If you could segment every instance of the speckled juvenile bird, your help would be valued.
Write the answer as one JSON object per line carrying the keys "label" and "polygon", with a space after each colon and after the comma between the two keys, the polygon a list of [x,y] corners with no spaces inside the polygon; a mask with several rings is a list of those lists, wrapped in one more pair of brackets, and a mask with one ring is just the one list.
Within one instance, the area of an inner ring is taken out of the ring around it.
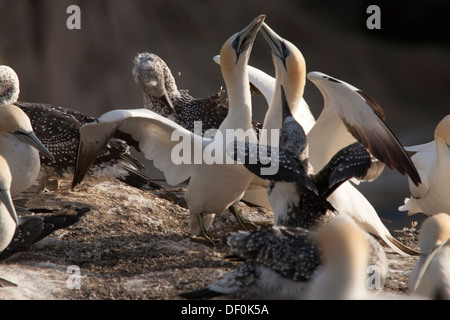
{"label": "speckled juvenile bird", "polygon": [[[267,228],[261,228],[251,232],[244,232],[232,233],[227,236],[226,241],[230,248],[231,253],[245,260],[241,266],[229,273],[223,278],[205,288],[180,294],[180,297],[187,299],[208,299],[216,297],[223,297],[235,299],[305,299],[308,295],[312,280],[322,273],[323,267],[322,249],[317,240],[317,232],[300,228],[280,226],[274,226]],[[362,264],[376,268],[379,273],[379,286],[373,285],[374,293],[383,287],[387,273],[387,259],[382,247],[373,237],[359,228],[352,219],[345,215],[356,230],[367,240],[370,253]]]}
{"label": "speckled juvenile bird", "polygon": [[[96,119],[72,109],[46,104],[21,102],[17,101],[20,92],[19,79],[16,73],[12,68],[2,65],[0,69],[0,105],[13,104],[23,110],[29,117],[36,135],[43,144],[53,154],[54,162],[41,155],[41,168],[38,179],[40,183],[40,189],[44,190],[49,179],[72,179],[76,162],[80,126],[87,122],[93,121]],[[89,174],[97,180],[107,180],[116,178],[132,186],[142,189],[160,188],[160,186],[150,181],[146,174],[146,170],[142,164],[131,156],[130,145],[121,139],[112,139],[106,146],[95,162]],[[118,138],[127,139],[126,135]]]}
{"label": "speckled juvenile bird", "polygon": [[[144,107],[168,118],[174,121],[186,129],[195,133],[194,122],[200,121],[202,126],[201,134],[210,129],[217,129],[228,114],[228,101],[224,98],[225,92],[222,88],[215,94],[211,96],[203,98],[196,98],[191,96],[188,90],[178,89],[175,79],[165,61],[155,54],[151,53],[140,53],[135,57],[132,72],[135,82],[143,91]],[[260,129],[262,125],[253,120],[253,125],[255,129]]]}
{"label": "speckled juvenile bird", "polygon": [[[281,87],[282,113],[283,124],[281,128],[278,147],[261,145],[239,142],[234,142],[234,158],[243,162],[245,167],[260,178],[271,180],[268,189],[268,196],[272,206],[275,218],[275,225],[279,225],[312,229],[319,227],[330,220],[337,212],[333,206],[326,200],[341,184],[350,179],[354,178],[370,180],[373,170],[375,175],[379,174],[377,168],[373,169],[371,157],[365,147],[358,143],[351,144],[338,152],[321,171],[314,175],[308,159],[308,144],[305,132],[300,124],[296,121],[291,112],[283,87]],[[275,163],[277,170],[269,175],[264,174],[263,169]],[[250,159],[251,155],[255,159]]]}
{"label": "speckled juvenile bird", "polygon": [[87,207],[81,208],[72,208],[71,206],[67,206],[57,212],[49,214],[37,214],[21,208],[17,208],[18,218],[18,226],[10,243],[4,250],[0,252],[0,261],[4,261],[9,260],[15,257],[19,254],[30,250],[34,244],[45,238],[57,230],[66,228],[80,221],[85,214],[91,210]]}

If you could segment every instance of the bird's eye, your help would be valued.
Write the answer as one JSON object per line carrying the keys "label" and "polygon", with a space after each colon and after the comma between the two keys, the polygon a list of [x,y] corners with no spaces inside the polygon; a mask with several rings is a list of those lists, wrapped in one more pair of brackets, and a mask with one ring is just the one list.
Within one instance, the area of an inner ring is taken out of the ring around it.
{"label": "bird's eye", "polygon": [[237,36],[235,40],[234,40],[232,44],[232,47],[236,52],[238,49],[240,38],[240,36]]}
{"label": "bird's eye", "polygon": [[290,54],[290,50],[288,49],[284,43],[283,41],[282,43],[282,47],[284,58],[287,58]]}

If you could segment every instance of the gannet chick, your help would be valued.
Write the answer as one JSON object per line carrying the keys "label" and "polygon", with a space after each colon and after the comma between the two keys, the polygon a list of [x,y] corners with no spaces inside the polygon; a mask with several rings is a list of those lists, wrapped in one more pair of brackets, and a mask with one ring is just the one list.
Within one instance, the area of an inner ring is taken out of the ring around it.
{"label": "gannet chick", "polygon": [[[226,240],[231,253],[245,260],[241,266],[229,273],[223,278],[203,289],[180,294],[180,297],[187,299],[207,299],[217,297],[222,297],[230,299],[306,299],[313,279],[323,271],[322,247],[317,243],[317,233],[301,228],[281,226],[275,226],[266,228],[260,228],[252,232],[242,232],[228,234]],[[370,248],[370,253],[365,257],[365,272],[370,265],[378,269],[380,278],[376,292],[383,287],[387,272],[387,258],[381,246],[373,237],[359,229],[349,217],[350,222],[358,229]],[[365,283],[367,282],[367,273]]]}
{"label": "gannet chick", "polygon": [[[22,109],[29,117],[35,133],[44,146],[51,152],[55,159],[50,159],[41,155],[41,168],[38,178],[41,190],[45,189],[46,184],[49,179],[63,180],[73,178],[74,169],[79,137],[79,127],[85,123],[96,119],[75,110],[46,104],[21,102],[17,101],[20,89],[18,76],[13,69],[7,66],[0,66],[0,104],[13,104]],[[146,176],[146,170],[140,162],[131,156],[130,146],[124,140],[128,137],[117,137],[120,139],[112,139],[107,145],[95,162],[93,167],[89,174],[95,181],[118,179],[132,186],[142,189],[156,189],[160,187]]]}
{"label": "gannet chick", "polygon": [[340,219],[345,216],[338,216],[333,222],[326,226],[319,232],[318,243],[322,250],[323,262],[323,269],[314,276],[308,295],[308,299],[317,300],[356,300],[369,299],[373,298],[367,288],[367,263],[370,254],[370,250],[368,242],[361,229],[354,224],[350,219]]}
{"label": "gannet chick", "polygon": [[411,158],[418,170],[422,183],[417,186],[409,178],[409,188],[411,193],[411,197],[405,199],[405,204],[399,207],[399,211],[407,211],[411,215],[421,212],[428,216],[444,212],[450,212],[450,200],[448,196],[450,192],[450,153],[450,115],[446,115],[438,124],[434,133],[434,141],[421,145],[404,148],[412,154]]}
{"label": "gannet chick", "polygon": [[445,213],[438,213],[429,218],[424,221],[420,230],[419,241],[421,255],[411,272],[408,285],[411,292],[430,299],[437,299],[450,300],[450,216]]}
{"label": "gannet chick", "polygon": [[187,90],[179,90],[171,71],[163,59],[152,53],[140,53],[135,57],[132,72],[135,82],[143,91],[144,107],[175,121],[187,130],[195,132],[194,121],[201,121],[202,134],[211,129],[218,129],[228,112],[228,106],[222,102],[225,92],[221,88],[218,93],[209,97],[203,98],[195,98],[191,96]]}
{"label": "gannet chick", "polygon": [[[380,174],[384,163],[400,172],[410,174],[416,182],[420,180],[414,166],[401,145],[378,114],[372,110],[382,110],[366,94],[350,85],[325,75],[317,73],[308,73],[308,78],[318,86],[325,98],[324,108],[319,119],[307,134],[309,146],[309,161],[315,173],[319,172],[340,149],[359,141],[380,161],[372,162],[379,165],[378,169]],[[350,214],[365,231],[378,235],[391,247],[400,254],[419,254],[406,247],[390,235],[389,231],[380,220],[374,208],[362,194],[349,182],[345,182],[331,194],[328,200],[338,212]],[[303,90],[302,86],[305,75],[298,66],[303,59],[298,53],[298,49],[292,44],[278,35],[264,23],[262,32],[271,49],[277,76],[284,89],[290,106],[295,106],[299,104],[299,92]],[[275,108],[281,111],[281,99],[271,99],[269,108]],[[272,96],[280,96],[280,87],[276,86]],[[370,133],[364,132],[366,128]]]}
{"label": "gannet chick", "polygon": [[[163,172],[169,184],[176,185],[189,180],[185,198],[190,211],[190,229],[192,234],[207,236],[206,230],[211,226],[215,214],[219,214],[240,201],[253,176],[245,167],[226,156],[227,141],[218,137],[227,137],[227,130],[245,132],[245,137],[238,138],[256,142],[257,138],[251,123],[251,96],[246,68],[254,40],[266,16],[261,15],[248,26],[228,39],[221,48],[222,64],[222,74],[226,84],[229,98],[229,108],[227,116],[221,124],[214,138],[206,138],[192,133],[169,119],[147,109],[123,110],[115,110],[105,113],[94,122],[83,125],[80,129],[81,136],[74,181],[80,181],[100,149],[115,132],[130,134],[139,143],[139,147],[147,159],[154,160],[154,165]],[[182,150],[186,145],[189,150]]]}
{"label": "gannet chick", "polygon": [[80,220],[90,209],[86,207],[84,208],[72,208],[69,206],[55,213],[44,215],[31,212],[22,213],[23,209],[18,209],[18,226],[11,241],[3,251],[0,250],[0,261],[4,261],[9,260],[15,257],[19,254],[31,250],[32,246],[57,230],[66,228],[80,221]]}
{"label": "gannet chick", "polygon": [[12,174],[11,193],[13,196],[28,189],[36,180],[39,174],[40,168],[40,160],[39,151],[50,159],[54,160],[52,155],[48,150],[39,140],[34,133],[31,124],[30,120],[26,114],[19,108],[13,105],[2,105],[0,108],[0,153],[7,161]]}

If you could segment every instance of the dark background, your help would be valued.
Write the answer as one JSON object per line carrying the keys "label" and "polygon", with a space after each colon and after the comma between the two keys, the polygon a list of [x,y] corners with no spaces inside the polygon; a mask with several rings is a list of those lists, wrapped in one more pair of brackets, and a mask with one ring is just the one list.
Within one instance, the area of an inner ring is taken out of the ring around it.
{"label": "dark background", "polygon": [[[387,122],[404,145],[420,144],[432,140],[435,126],[449,112],[450,84],[449,2],[445,0],[431,0],[418,2],[402,1],[380,1],[284,0],[270,1],[244,0],[236,1],[98,0],[94,1],[36,0],[0,0],[0,64],[8,65],[15,69],[21,81],[21,101],[42,102],[65,106],[96,116],[112,109],[142,107],[142,94],[131,76],[132,60],[138,53],[146,51],[156,53],[166,61],[176,78],[179,88],[189,89],[191,94],[198,97],[211,95],[224,85],[219,68],[212,60],[225,40],[261,13],[267,14],[266,22],[279,34],[297,45],[305,57],[308,71],[320,71],[350,83],[363,90],[383,108],[387,117]],[[359,188],[373,204],[382,218],[391,220],[387,227],[409,226],[417,217],[407,218],[405,213],[398,212],[397,208],[408,194],[407,179],[396,172],[386,169],[376,182],[363,184]],[[269,50],[262,37],[258,37],[249,63],[273,75],[273,67]],[[305,98],[316,117],[320,114],[323,99],[315,86],[307,82]],[[375,3],[381,8],[381,30],[370,30],[366,27],[367,7]],[[66,29],[67,7],[76,3],[81,9],[81,30]],[[254,117],[261,122],[267,107],[261,98],[254,98]],[[161,176],[153,171],[150,176]]]}

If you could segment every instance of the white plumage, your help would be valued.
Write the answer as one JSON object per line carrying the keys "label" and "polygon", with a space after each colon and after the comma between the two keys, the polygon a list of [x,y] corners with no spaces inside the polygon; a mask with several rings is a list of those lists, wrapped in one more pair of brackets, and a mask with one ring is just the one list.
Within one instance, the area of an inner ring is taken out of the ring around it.
{"label": "white plumage", "polygon": [[[219,214],[240,200],[252,177],[245,167],[226,158],[226,143],[216,134],[213,140],[196,135],[170,120],[149,110],[141,109],[137,110],[119,110],[111,111],[98,118],[96,122],[87,124],[80,128],[81,139],[75,176],[83,175],[101,145],[105,144],[116,130],[133,135],[133,139],[139,142],[139,147],[148,159],[154,160],[154,165],[163,172],[169,184],[176,185],[189,179],[189,187],[184,195],[191,213],[190,230],[195,235],[202,234],[210,227],[215,213]],[[256,135],[252,128],[251,119],[251,100],[249,83],[246,69],[253,42],[265,17],[261,15],[248,26],[228,39],[224,44],[221,51],[223,59],[222,72],[227,88],[229,100],[229,110],[227,116],[218,129],[222,137],[227,137],[227,130],[234,130],[239,129],[245,131],[250,141],[256,142]],[[180,142],[185,141],[192,152],[186,159],[191,163],[178,163]],[[211,159],[205,158],[203,163],[195,165],[196,158],[209,153],[212,149],[221,153],[215,164],[207,164]]]}
{"label": "white plumage", "polygon": [[405,204],[399,207],[399,211],[407,211],[411,215],[421,212],[428,216],[443,212],[450,213],[450,149],[450,115],[448,115],[440,121],[435,130],[435,140],[425,144],[404,148],[412,154],[411,158],[418,170],[422,183],[417,186],[409,179],[409,185],[411,197],[405,199]]}
{"label": "white plumage", "polygon": [[445,213],[437,213],[423,222],[420,232],[419,241],[421,255],[410,274],[408,284],[410,291],[422,297],[433,299],[443,299],[450,300],[450,216]]}

